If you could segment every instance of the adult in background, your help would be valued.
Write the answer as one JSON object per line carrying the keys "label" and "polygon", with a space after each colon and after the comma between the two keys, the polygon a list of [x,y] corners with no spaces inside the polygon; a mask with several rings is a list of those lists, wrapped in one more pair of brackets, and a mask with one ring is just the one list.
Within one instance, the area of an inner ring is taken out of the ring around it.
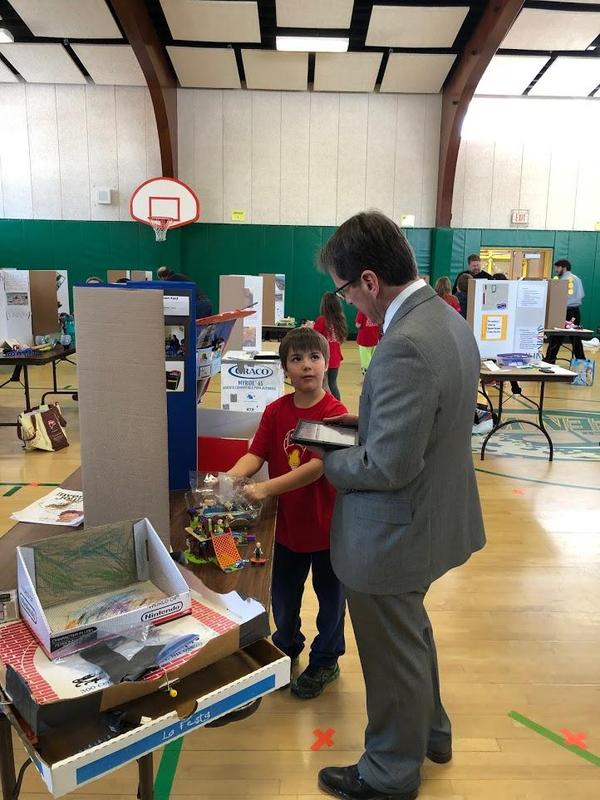
{"label": "adult in background", "polygon": [[[578,327],[581,323],[580,307],[585,295],[581,279],[572,272],[572,264],[566,259],[559,259],[554,265],[559,280],[568,281],[568,294],[566,314],[566,320],[571,321]],[[550,339],[544,361],[554,364],[559,350],[565,339],[569,338],[572,345],[574,359],[585,359],[584,351],[581,338],[553,336]]]}
{"label": "adult in background", "polygon": [[461,314],[461,305],[458,299],[452,294],[450,281],[447,276],[442,276],[437,280],[434,288],[439,297]]}
{"label": "adult in background", "polygon": [[481,268],[481,262],[479,254],[470,254],[467,259],[467,269],[457,275],[455,279],[452,291],[456,294],[458,278],[460,275],[465,274],[475,279],[490,279],[492,278],[491,274]]}
{"label": "adult in background", "polygon": [[412,800],[418,796],[420,769],[425,757],[442,764],[452,759],[451,724],[441,702],[435,643],[423,601],[431,583],[449,570],[461,564],[486,543],[471,450],[473,404],[479,377],[480,357],[474,337],[459,314],[449,314],[432,289],[418,275],[414,255],[399,226],[378,211],[358,214],[343,223],[321,251],[320,264],[330,275],[338,295],[383,327],[383,334],[363,383],[359,416],[343,415],[335,419],[341,423],[358,425],[358,446],[324,453],[325,476],[338,491],[331,532],[331,557],[334,571],[344,585],[366,686],[368,720],[364,752],[357,765],[324,768],[319,774],[319,788],[338,797],[360,800],[378,800],[392,796],[398,800]]}
{"label": "adult in background", "polygon": [[[212,304],[210,298],[206,295],[197,286],[196,319],[201,319],[212,315]],[[165,266],[160,266],[157,271],[157,276],[159,280],[169,281],[190,282],[194,282],[190,277],[182,273],[177,273]]]}
{"label": "adult in background", "polygon": [[329,359],[326,376],[329,390],[336,399],[340,401],[340,394],[337,382],[339,368],[343,359],[341,344],[347,339],[348,331],[347,324],[340,300],[334,292],[326,292],[322,297],[320,307],[320,314],[315,321],[313,327],[327,339],[329,346]]}

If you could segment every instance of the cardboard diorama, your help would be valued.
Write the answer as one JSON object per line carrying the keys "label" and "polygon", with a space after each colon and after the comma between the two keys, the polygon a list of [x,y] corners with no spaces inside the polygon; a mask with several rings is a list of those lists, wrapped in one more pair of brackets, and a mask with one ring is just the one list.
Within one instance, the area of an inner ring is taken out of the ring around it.
{"label": "cardboard diorama", "polygon": [[198,404],[207,390],[211,377],[220,372],[222,356],[236,322],[250,316],[255,313],[253,309],[228,311],[196,320],[196,357],[197,387],[196,394]]}
{"label": "cardboard diorama", "polygon": [[125,630],[177,617],[190,612],[191,604],[189,588],[159,537],[147,519],[134,522],[115,523],[87,530],[75,536],[69,534],[42,540],[17,548],[17,581],[21,615],[50,659],[54,659]]}
{"label": "cardboard diorama", "polygon": [[[222,654],[217,661],[202,669],[190,659],[184,667],[167,671],[171,684],[177,686],[177,697],[173,698],[168,691],[155,691],[144,696],[133,694],[139,684],[122,684],[112,689],[121,691],[121,703],[112,712],[95,714],[98,704],[77,720],[67,716],[68,712],[64,707],[60,735],[50,730],[35,736],[11,706],[6,707],[6,713],[47,787],[54,797],[60,797],[133,761],[286,685],[290,678],[290,660],[271,644],[263,639],[244,649]],[[81,705],[99,695],[105,696],[111,688],[81,700]],[[165,689],[165,677],[156,682]],[[106,708],[103,702],[100,710],[104,712]]]}

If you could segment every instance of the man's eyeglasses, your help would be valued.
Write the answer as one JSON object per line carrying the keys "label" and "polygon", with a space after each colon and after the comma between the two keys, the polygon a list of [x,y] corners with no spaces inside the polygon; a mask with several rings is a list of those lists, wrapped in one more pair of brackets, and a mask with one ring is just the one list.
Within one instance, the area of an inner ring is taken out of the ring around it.
{"label": "man's eyeglasses", "polygon": [[345,290],[357,281],[353,280],[355,279],[348,281],[341,286],[336,289],[334,293],[340,298],[344,300],[346,299],[345,294]]}

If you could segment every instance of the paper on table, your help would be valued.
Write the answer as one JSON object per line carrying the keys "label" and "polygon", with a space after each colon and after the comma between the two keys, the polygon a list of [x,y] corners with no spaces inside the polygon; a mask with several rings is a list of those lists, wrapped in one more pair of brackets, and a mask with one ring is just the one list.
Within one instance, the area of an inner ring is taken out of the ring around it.
{"label": "paper on table", "polygon": [[81,491],[58,488],[21,510],[14,512],[11,516],[15,521],[76,527],[82,523],[84,518],[83,507],[83,495]]}

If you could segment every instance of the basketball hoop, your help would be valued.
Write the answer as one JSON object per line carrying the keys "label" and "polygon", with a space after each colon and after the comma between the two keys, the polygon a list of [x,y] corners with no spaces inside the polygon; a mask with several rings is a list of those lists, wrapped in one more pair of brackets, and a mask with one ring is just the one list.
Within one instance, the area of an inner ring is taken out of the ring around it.
{"label": "basketball hoop", "polygon": [[171,217],[148,217],[155,234],[155,240],[158,242],[162,242],[166,240],[167,231],[175,221],[175,219]]}

